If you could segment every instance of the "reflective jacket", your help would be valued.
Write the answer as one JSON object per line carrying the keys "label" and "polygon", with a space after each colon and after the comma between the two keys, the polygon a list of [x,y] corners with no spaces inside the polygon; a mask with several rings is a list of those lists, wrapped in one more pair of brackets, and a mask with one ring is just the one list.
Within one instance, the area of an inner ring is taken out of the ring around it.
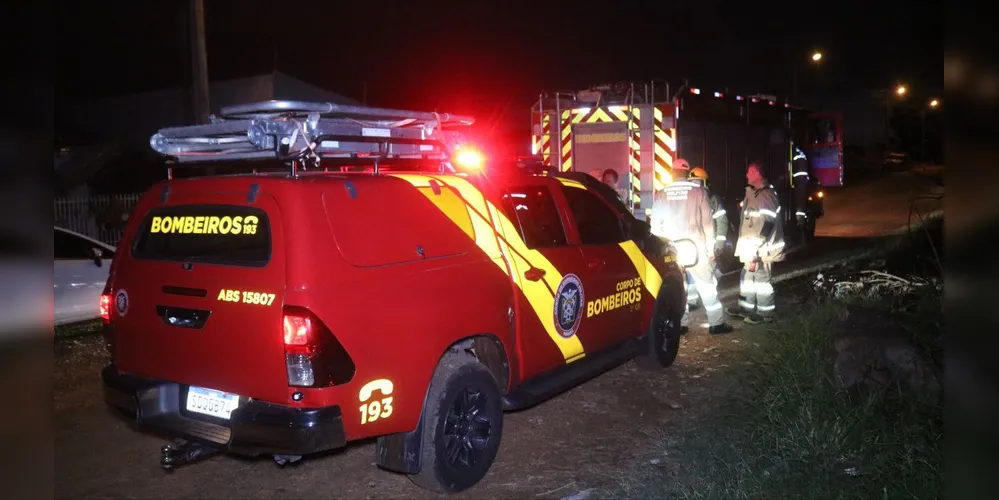
{"label": "reflective jacket", "polygon": [[697,246],[702,258],[707,258],[711,253],[716,238],[708,192],[703,186],[697,183],[685,180],[672,183],[663,190],[655,195],[651,217],[652,234],[672,240],[683,239],[692,239]]}
{"label": "reflective jacket", "polygon": [[765,262],[773,262],[782,261],[785,255],[784,248],[783,226],[780,216],[781,209],[777,195],[773,186],[769,184],[759,190],[747,185],[743,206],[738,238],[735,253],[743,263],[748,263],[758,257]]}
{"label": "reflective jacket", "polygon": [[792,160],[792,180],[793,186],[795,215],[798,217],[806,217],[806,212],[808,189],[810,180],[808,159],[801,149],[795,144]]}
{"label": "reflective jacket", "polygon": [[712,214],[713,228],[714,226],[716,247],[721,247],[727,242],[729,227],[728,217],[725,209],[719,197],[709,191],[709,203]]}

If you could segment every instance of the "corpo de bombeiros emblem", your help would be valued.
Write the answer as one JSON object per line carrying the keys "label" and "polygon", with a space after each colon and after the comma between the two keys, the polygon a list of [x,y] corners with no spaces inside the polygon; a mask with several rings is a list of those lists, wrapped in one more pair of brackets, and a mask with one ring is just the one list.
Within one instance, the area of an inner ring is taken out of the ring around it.
{"label": "corpo de bombeiros emblem", "polygon": [[573,274],[568,274],[563,277],[555,294],[554,312],[554,321],[560,335],[565,338],[571,338],[577,331],[582,319],[582,309],[585,299],[583,286],[579,278]]}
{"label": "corpo de bombeiros emblem", "polygon": [[116,310],[119,316],[124,316],[127,314],[129,306],[129,299],[126,289],[121,289],[116,293],[114,301]]}

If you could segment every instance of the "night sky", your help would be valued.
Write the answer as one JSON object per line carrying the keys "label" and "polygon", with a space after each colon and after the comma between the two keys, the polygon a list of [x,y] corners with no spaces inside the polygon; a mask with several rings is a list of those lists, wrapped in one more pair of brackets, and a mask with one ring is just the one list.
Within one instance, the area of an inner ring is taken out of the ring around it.
{"label": "night sky", "polygon": [[[500,114],[503,123],[516,123],[541,90],[577,90],[600,82],[666,80],[674,87],[687,77],[693,86],[743,93],[790,94],[793,64],[799,65],[799,93],[838,92],[883,88],[904,80],[915,94],[938,95],[942,92],[942,2],[857,1],[787,3],[711,2],[492,2],[378,1],[357,3],[341,1],[279,2],[206,0],[206,31],[210,77],[214,80],[269,72],[276,69],[335,92],[361,100],[366,81],[368,104],[472,113],[485,121]],[[58,11],[57,107],[60,100],[156,89],[190,82],[186,33],[187,2],[74,2],[65,2]],[[820,68],[811,65],[808,56],[816,48],[825,54]]]}

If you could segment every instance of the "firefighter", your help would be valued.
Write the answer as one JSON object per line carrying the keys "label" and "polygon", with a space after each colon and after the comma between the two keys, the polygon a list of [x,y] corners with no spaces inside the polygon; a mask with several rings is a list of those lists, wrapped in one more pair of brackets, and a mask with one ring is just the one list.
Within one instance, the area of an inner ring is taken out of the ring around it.
{"label": "firefighter", "polygon": [[726,246],[729,227],[728,219],[726,211],[719,197],[711,191],[706,170],[700,166],[690,171],[688,178],[693,181],[698,181],[704,186],[707,191],[712,214],[712,218],[715,232],[714,255],[716,259],[720,256]]}
{"label": "firefighter", "polygon": [[[696,290],[696,283],[693,275],[689,269],[686,272],[686,297],[687,299],[686,312],[697,309],[699,296]],[[687,179],[689,176],[689,164],[686,160],[681,158],[676,160],[672,168],[672,176],[674,181]]]}
{"label": "firefighter", "polygon": [[746,323],[758,323],[771,320],[775,310],[775,295],[772,283],[772,263],[784,260],[784,247],[783,230],[779,215],[781,210],[776,190],[763,175],[760,163],[754,162],[747,167],[747,185],[735,253],[744,265],[740,278],[740,292],[738,306],[730,308],[726,311],[729,315],[743,318]]}
{"label": "firefighter", "polygon": [[792,169],[792,178],[796,221],[802,237],[804,239],[806,225],[808,216],[807,211],[807,201],[809,184],[810,180],[808,159],[804,153],[799,147],[797,142],[793,142]]}
{"label": "firefighter", "polygon": [[[695,292],[694,299],[699,296],[705,308],[708,320],[710,334],[720,334],[732,332],[732,327],[724,323],[723,307],[718,298],[713,250],[715,239],[715,233],[708,193],[701,184],[686,179],[690,164],[683,160],[677,160],[673,166],[675,181],[655,195],[652,210],[652,228],[655,235],[671,240],[689,239],[694,242],[699,256],[697,265],[688,270],[693,279],[693,286],[688,288],[688,293]],[[687,322],[686,310],[681,325]],[[688,306],[692,296],[688,295]],[[686,326],[682,326],[683,331],[687,330]]]}
{"label": "firefighter", "polygon": [[603,171],[600,178],[603,183],[615,190],[620,201],[624,202],[626,198],[623,190],[619,188],[619,175],[616,170],[609,168]]}

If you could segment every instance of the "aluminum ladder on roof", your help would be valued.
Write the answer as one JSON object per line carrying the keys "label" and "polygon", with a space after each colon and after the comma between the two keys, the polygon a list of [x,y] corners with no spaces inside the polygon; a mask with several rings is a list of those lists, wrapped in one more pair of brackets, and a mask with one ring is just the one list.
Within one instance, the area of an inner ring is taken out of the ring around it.
{"label": "aluminum ladder on roof", "polygon": [[165,156],[173,158],[178,164],[191,164],[229,160],[280,160],[295,163],[310,158],[314,160],[371,158],[432,159],[446,161],[454,147],[463,139],[459,132],[444,129],[449,126],[470,126],[475,122],[473,117],[447,113],[427,112],[305,101],[274,100],[224,107],[218,115],[212,115],[210,124],[162,128],[150,138],[151,148]]}

